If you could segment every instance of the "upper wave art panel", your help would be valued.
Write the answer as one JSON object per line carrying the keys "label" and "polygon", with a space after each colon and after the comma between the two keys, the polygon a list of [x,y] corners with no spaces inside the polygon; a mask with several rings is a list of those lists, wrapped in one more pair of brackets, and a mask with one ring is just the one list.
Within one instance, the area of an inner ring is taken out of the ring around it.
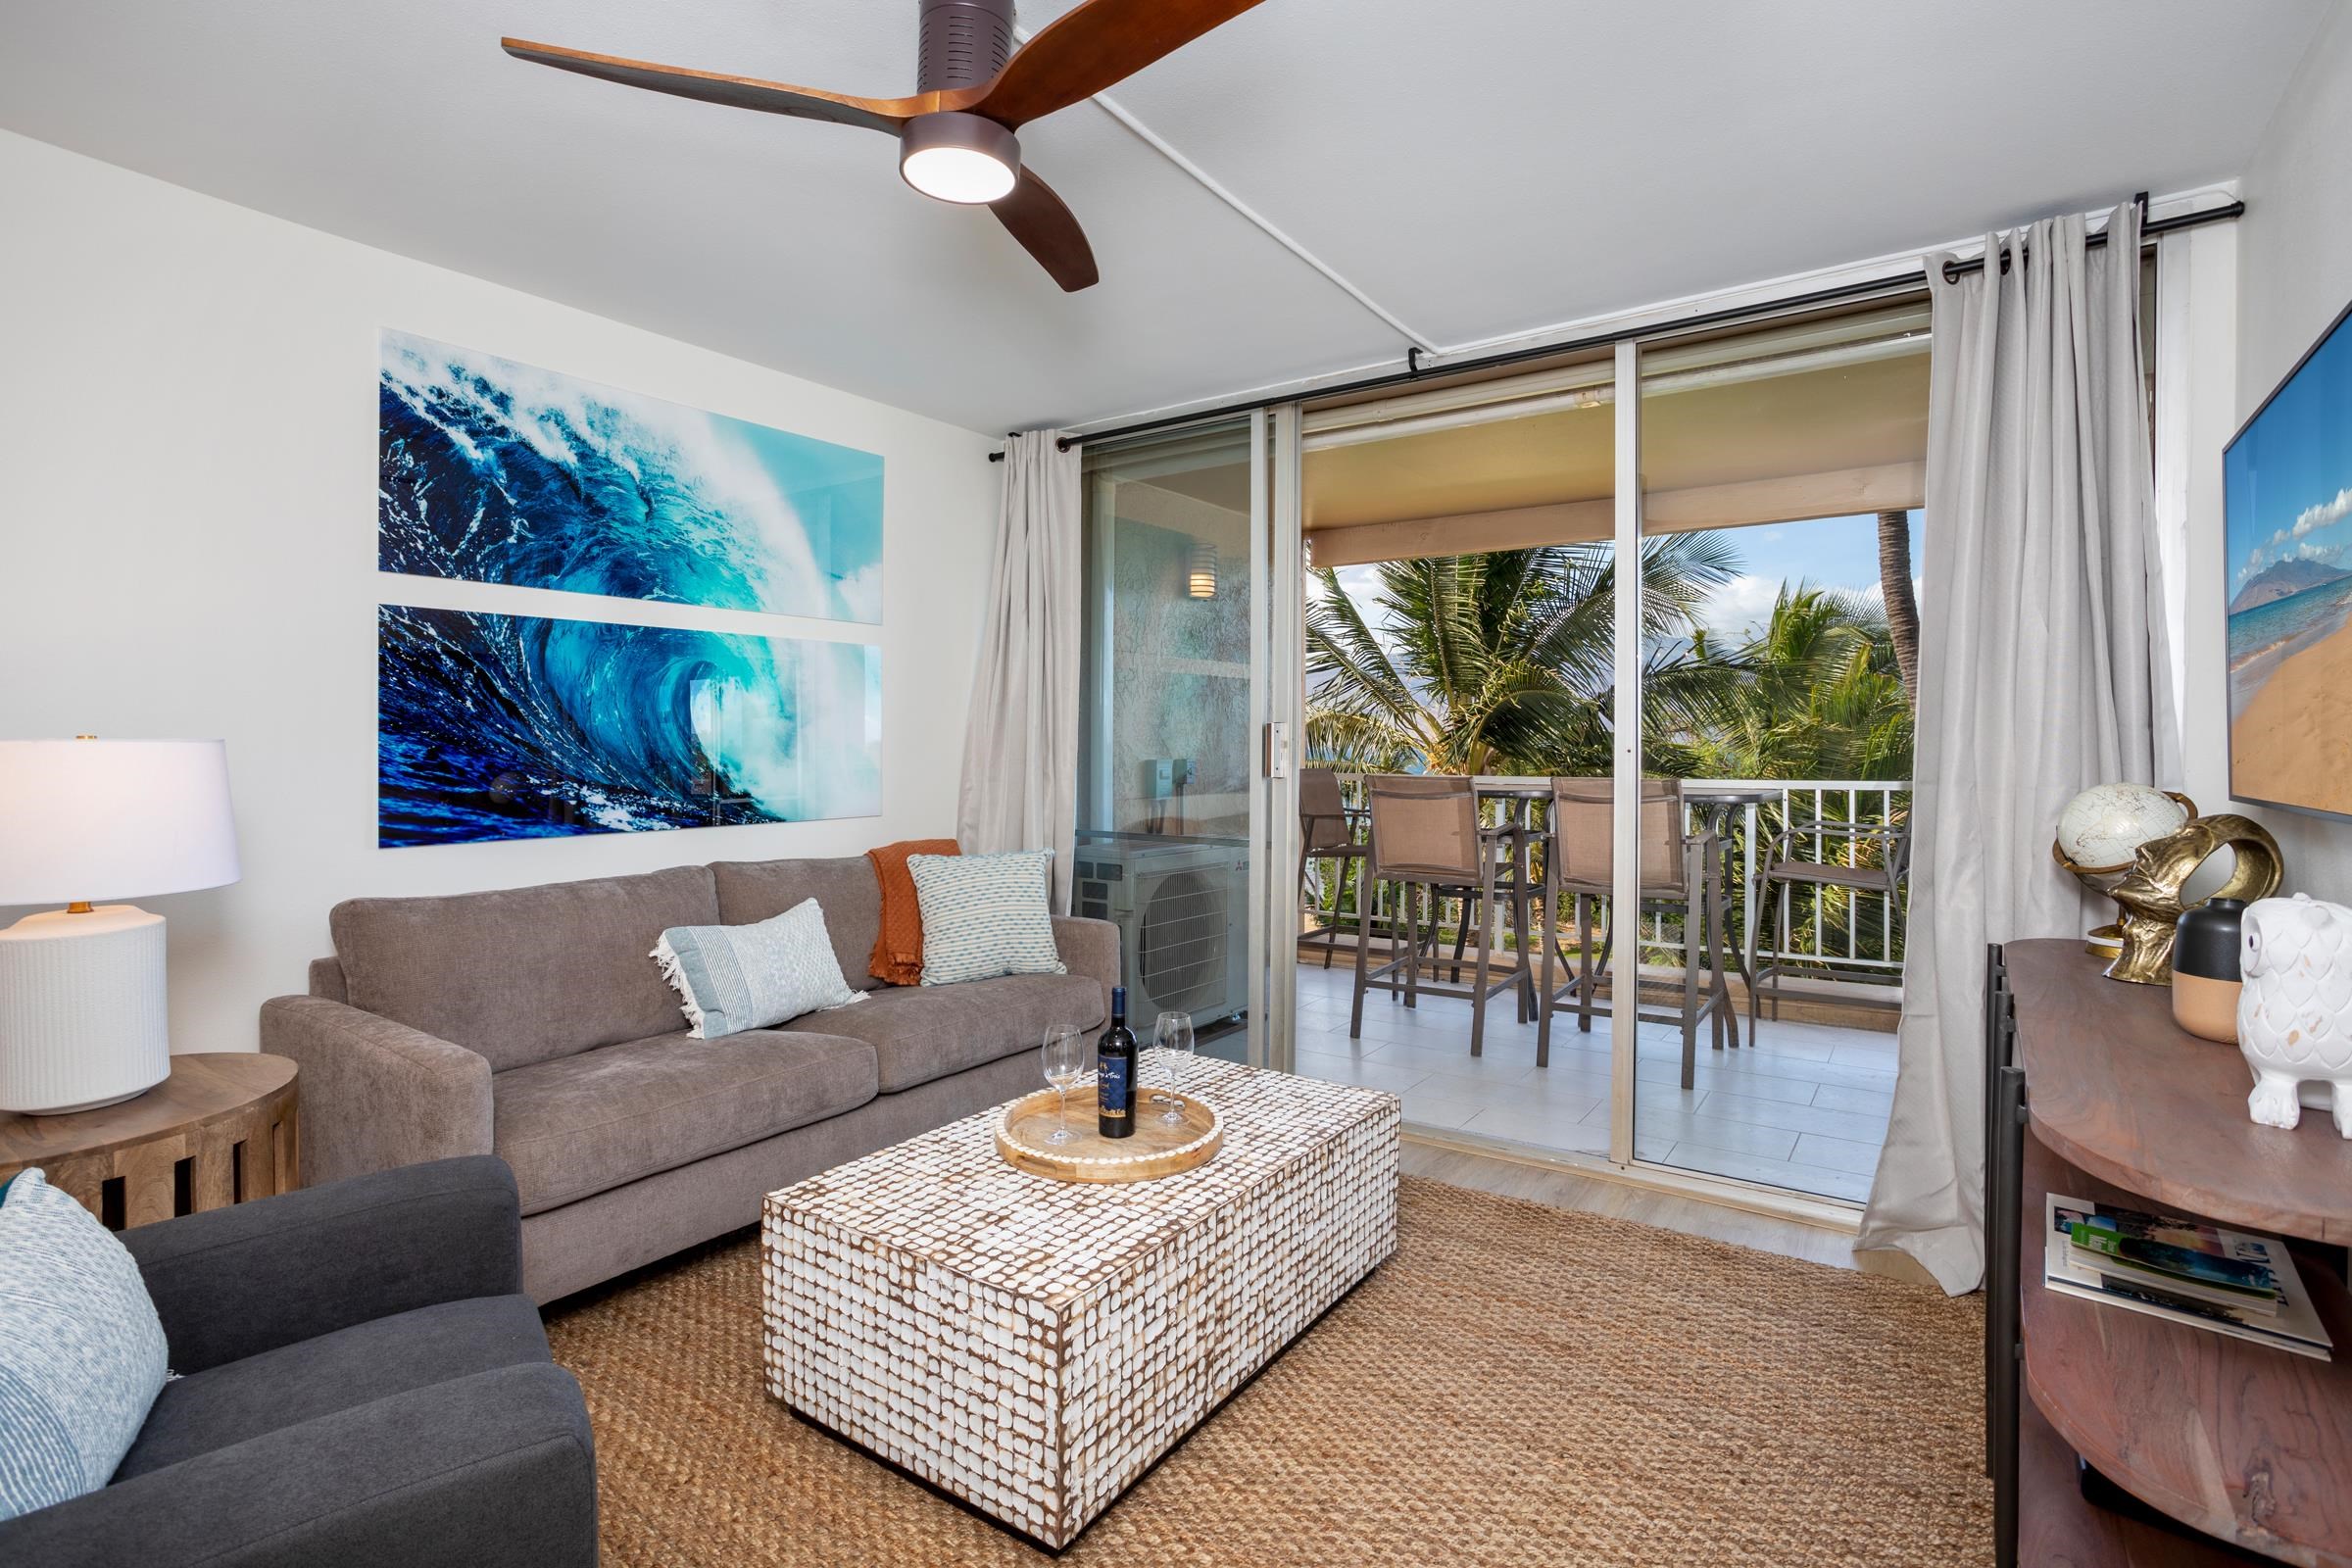
{"label": "upper wave art panel", "polygon": [[875,455],[387,329],[379,340],[379,568],[391,572],[872,624],[881,621],[883,459]]}

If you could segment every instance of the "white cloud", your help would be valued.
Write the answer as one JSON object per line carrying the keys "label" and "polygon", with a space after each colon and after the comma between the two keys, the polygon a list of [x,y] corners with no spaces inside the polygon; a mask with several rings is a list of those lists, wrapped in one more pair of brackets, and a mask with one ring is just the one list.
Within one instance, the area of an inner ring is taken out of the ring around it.
{"label": "white cloud", "polygon": [[1376,603],[1380,587],[1379,566],[1376,563],[1338,567],[1335,573],[1341,586],[1355,603],[1369,613]]}
{"label": "white cloud", "polygon": [[1749,639],[1765,625],[1784,584],[1784,578],[1742,573],[1722,585],[1698,608],[1695,618],[1714,637],[1728,643]]}
{"label": "white cloud", "polygon": [[2319,529],[2342,520],[2348,515],[2352,515],[2352,486],[2341,490],[2330,500],[2309,508],[2299,514],[2293,526],[2293,536],[2299,539]]}

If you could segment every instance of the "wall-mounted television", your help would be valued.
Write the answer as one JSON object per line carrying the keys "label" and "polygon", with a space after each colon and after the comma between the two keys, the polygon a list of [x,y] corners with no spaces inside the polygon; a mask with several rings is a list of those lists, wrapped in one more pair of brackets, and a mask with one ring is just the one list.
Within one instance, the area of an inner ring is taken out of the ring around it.
{"label": "wall-mounted television", "polygon": [[2225,453],[2228,712],[2231,795],[2241,800],[2352,818],[2352,306],[2348,305],[2230,441]]}

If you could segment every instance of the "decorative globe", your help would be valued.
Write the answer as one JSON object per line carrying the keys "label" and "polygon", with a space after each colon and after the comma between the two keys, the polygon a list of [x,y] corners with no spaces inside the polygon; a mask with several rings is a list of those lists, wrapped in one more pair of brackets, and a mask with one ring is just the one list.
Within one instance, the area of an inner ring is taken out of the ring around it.
{"label": "decorative globe", "polygon": [[2131,783],[2110,783],[2087,789],[2073,799],[2061,813],[2056,832],[2057,845],[2078,873],[2128,868],[2140,845],[2181,830],[2192,817],[2193,808],[2152,787]]}

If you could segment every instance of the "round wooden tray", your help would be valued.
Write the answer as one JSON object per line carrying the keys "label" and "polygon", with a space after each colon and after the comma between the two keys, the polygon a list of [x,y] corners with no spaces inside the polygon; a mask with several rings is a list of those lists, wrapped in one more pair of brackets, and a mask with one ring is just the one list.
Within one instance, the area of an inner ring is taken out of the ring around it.
{"label": "round wooden tray", "polygon": [[1197,1098],[1178,1094],[1185,1119],[1172,1125],[1158,1119],[1167,1107],[1151,1103],[1152,1087],[1138,1093],[1136,1133],[1125,1139],[1106,1139],[1098,1132],[1096,1088],[1091,1084],[1072,1089],[1068,1096],[1068,1126],[1077,1137],[1070,1143],[1054,1147],[1043,1142],[1058,1122],[1060,1097],[1051,1089],[1024,1097],[1000,1109],[995,1129],[996,1148],[1004,1161],[1025,1172],[1066,1182],[1128,1183],[1152,1180],[1197,1168],[1217,1154],[1222,1143],[1222,1124],[1214,1108]]}

